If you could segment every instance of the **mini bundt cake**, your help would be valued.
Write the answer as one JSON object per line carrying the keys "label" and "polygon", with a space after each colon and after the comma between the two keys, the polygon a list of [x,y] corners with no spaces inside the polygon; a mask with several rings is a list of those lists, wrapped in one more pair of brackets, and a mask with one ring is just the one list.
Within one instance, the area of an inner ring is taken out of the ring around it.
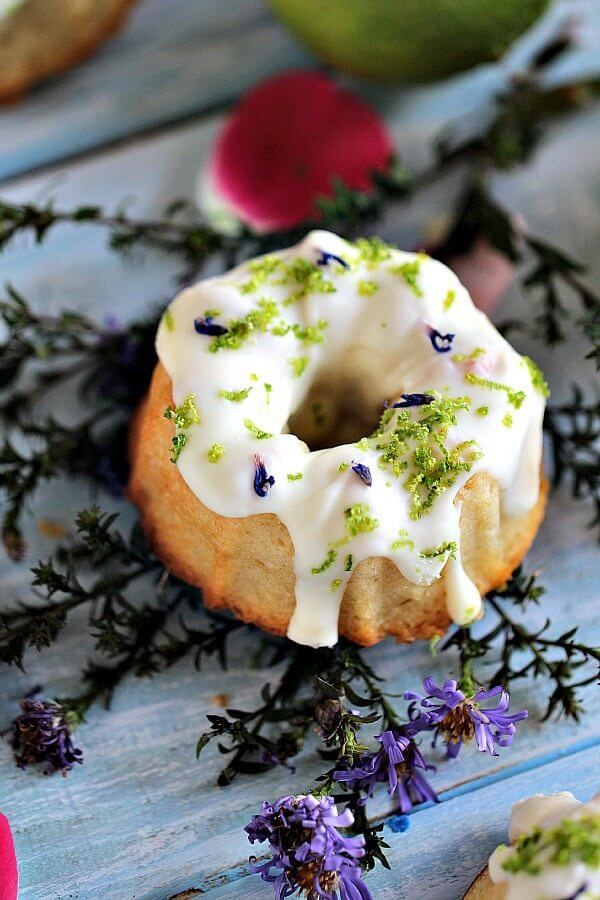
{"label": "mini bundt cake", "polygon": [[541,475],[542,423],[547,387],[534,362],[519,355],[493,327],[448,268],[424,254],[404,253],[372,238],[350,243],[328,232],[315,231],[293,248],[258,258],[183,291],[166,309],[157,334],[158,365],[132,428],[130,496],[138,506],[147,536],[166,566],[183,579],[202,588],[207,607],[225,608],[273,633],[313,646],[332,646],[340,634],[367,646],[390,634],[402,642],[443,633],[452,620],[465,625],[482,614],[481,594],[505,582],[529,548],[545,511],[546,483]]}

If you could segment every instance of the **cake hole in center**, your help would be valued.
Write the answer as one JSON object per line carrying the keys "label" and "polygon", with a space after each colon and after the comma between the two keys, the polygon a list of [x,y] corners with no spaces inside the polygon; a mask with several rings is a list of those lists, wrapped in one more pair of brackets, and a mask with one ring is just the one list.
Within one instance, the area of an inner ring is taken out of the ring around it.
{"label": "cake hole in center", "polygon": [[329,383],[316,381],[301,405],[288,419],[288,431],[306,443],[311,451],[334,447],[339,445],[356,443],[363,437],[370,435],[378,425],[382,411],[382,405],[365,403],[364,398],[360,397],[351,384],[333,386]]}

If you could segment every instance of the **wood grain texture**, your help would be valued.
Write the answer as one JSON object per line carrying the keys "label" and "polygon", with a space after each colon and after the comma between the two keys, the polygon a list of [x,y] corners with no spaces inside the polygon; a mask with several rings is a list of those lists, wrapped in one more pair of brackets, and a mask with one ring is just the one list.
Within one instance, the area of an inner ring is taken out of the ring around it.
{"label": "wood grain texture", "polygon": [[[245,878],[248,848],[241,828],[264,798],[305,788],[321,768],[310,741],[293,775],[282,769],[254,781],[238,781],[225,790],[213,787],[220,760],[214,746],[196,764],[193,749],[207,712],[216,711],[214,696],[226,692],[237,707],[252,705],[268,673],[247,669],[257,639],[249,635],[236,641],[228,673],[210,664],[198,675],[185,663],[152,681],[131,680],[118,691],[112,712],[93,709],[78,736],[87,761],[65,780],[14,770],[7,742],[0,742],[0,808],[11,819],[22,870],[21,900],[95,900],[99,898],[160,900],[192,886],[219,900],[270,896],[257,878]],[[455,763],[441,764],[433,780],[444,801],[440,807],[419,809],[407,834],[387,832],[395,874],[375,873],[370,880],[376,897],[457,900],[504,831],[511,801],[532,791],[570,788],[586,797],[594,791],[600,742],[600,712],[596,687],[586,690],[589,713],[581,727],[565,722],[540,725],[535,716],[543,707],[544,687],[522,683],[514,690],[514,705],[527,705],[532,713],[511,750],[496,759],[467,751]],[[119,258],[105,250],[105,237],[97,228],[57,229],[39,249],[22,240],[0,259],[1,281],[9,280],[42,309],[55,311],[68,303],[100,317],[113,312],[129,320],[173,293],[176,266],[161,256]],[[173,196],[192,196],[197,172],[219,119],[211,118],[7,185],[2,194],[21,201],[54,193],[63,206],[89,200],[113,208],[128,195],[133,213],[158,213]],[[600,128],[600,106],[554,128],[533,166],[495,181],[501,199],[526,217],[533,231],[556,241],[592,265],[591,280],[600,276],[597,248],[600,241],[600,175],[594,150]],[[560,492],[553,495],[550,511],[527,564],[543,567],[548,593],[541,608],[529,610],[530,621],[541,624],[548,614],[558,632],[578,623],[587,641],[599,641],[597,551],[593,535],[585,530],[588,512]],[[75,618],[56,647],[42,654],[29,654],[27,673],[1,672],[0,731],[16,712],[16,700],[34,684],[43,684],[50,695],[70,694],[89,648]],[[402,648],[387,642],[367,652],[369,660],[390,679],[390,691],[418,686],[423,675],[445,676],[453,658],[431,658],[426,644]],[[519,348],[537,358],[559,398],[579,372],[581,348],[569,343],[550,352],[520,338]],[[444,185],[417,208],[413,206],[387,221],[382,235],[409,247],[416,243],[423,221],[442,211],[453,185]],[[49,484],[37,496],[33,515],[70,523],[76,510],[90,501],[85,484]],[[406,130],[401,119],[393,119],[403,147],[417,158],[424,153],[431,116],[441,117],[439,96],[411,109]],[[0,580],[2,603],[28,594],[28,567],[3,565]],[[50,553],[52,543],[31,525],[30,560]],[[508,295],[498,316],[501,320],[520,312],[522,299],[516,289]],[[230,16],[238,15],[233,1],[213,5],[213,29],[219,31],[219,7]],[[73,414],[72,399],[58,394],[53,407],[66,419]],[[380,816],[389,812],[385,794],[374,809]],[[131,521],[132,511],[123,506],[124,522]],[[566,180],[565,159],[574,167]],[[100,501],[115,509],[116,503],[101,496]]]}

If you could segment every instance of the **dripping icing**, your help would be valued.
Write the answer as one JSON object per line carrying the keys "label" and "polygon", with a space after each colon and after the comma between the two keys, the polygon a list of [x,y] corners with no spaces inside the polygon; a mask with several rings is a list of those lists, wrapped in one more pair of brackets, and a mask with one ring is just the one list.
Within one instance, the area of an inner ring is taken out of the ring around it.
{"label": "dripping icing", "polygon": [[[172,381],[175,406],[194,394],[202,422],[186,430],[186,445],[176,461],[181,475],[203,504],[221,516],[239,517],[267,512],[276,514],[286,526],[294,546],[297,603],[287,632],[296,642],[328,647],[336,642],[339,607],[350,575],[343,562],[351,552],[355,568],[367,557],[389,557],[408,581],[428,585],[447,567],[449,613],[461,624],[478,614],[482,600],[460,561],[460,511],[455,502],[459,490],[476,471],[487,471],[498,481],[508,515],[528,510],[537,501],[544,399],[533,389],[528,366],[475,307],[453,272],[430,257],[393,250],[376,262],[367,245],[352,245],[327,232],[312,232],[297,246],[241,266],[224,275],[206,280],[180,293],[169,306],[169,329],[163,317],[157,336],[157,353]],[[383,404],[418,395],[465,399],[444,437],[449,451],[468,443],[462,454],[470,463],[420,517],[415,519],[414,498],[405,487],[406,475],[382,466],[380,444],[388,438],[400,414],[421,422],[430,404],[388,410],[391,419],[378,439],[363,440],[311,452],[305,443],[289,431],[289,417],[303,405],[316,378],[327,384],[334,400],[350,396],[356,409],[383,410]],[[262,312],[249,334],[243,333],[236,349],[210,347],[213,337],[195,332],[194,321],[218,310],[218,323],[247,322],[258,308]],[[465,382],[465,373],[504,383],[526,395],[518,410],[507,403],[507,392]],[[346,527],[346,510],[366,504],[377,527],[349,534]],[[252,490],[255,454],[260,454],[275,483],[264,497]],[[452,353],[436,353],[422,324],[425,320],[441,334],[454,334]],[[458,546],[457,556],[421,557],[422,552],[450,541]],[[378,290],[366,298],[357,289],[358,282],[377,279]],[[370,487],[351,470],[354,464],[367,466],[373,478]],[[349,267],[318,265],[324,253],[346,260]],[[418,294],[397,270],[413,264]],[[338,547],[335,559],[325,571],[313,574],[332,547]],[[225,448],[216,466],[206,456],[213,445]],[[501,424],[508,410],[514,420],[510,430]],[[489,411],[484,418],[476,412],[483,406]],[[454,299],[450,306],[444,302],[450,292]]]}

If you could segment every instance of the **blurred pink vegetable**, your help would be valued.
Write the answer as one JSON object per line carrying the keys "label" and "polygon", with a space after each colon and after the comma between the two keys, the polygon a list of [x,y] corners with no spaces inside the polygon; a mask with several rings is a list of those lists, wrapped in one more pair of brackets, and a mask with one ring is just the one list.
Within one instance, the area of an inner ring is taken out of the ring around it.
{"label": "blurred pink vegetable", "polygon": [[469,292],[476,305],[488,315],[492,313],[498,304],[501,298],[514,279],[515,271],[514,266],[508,258],[497,250],[484,238],[477,238],[471,249],[468,253],[453,257],[448,260],[449,265]]}
{"label": "blurred pink vegetable", "polygon": [[13,840],[11,830],[8,821],[5,816],[0,813],[0,900],[17,900],[18,892],[18,872]]}
{"label": "blurred pink vegetable", "polygon": [[300,70],[286,72],[266,80],[244,95],[231,112],[214,145],[204,186],[205,201],[213,214],[236,219],[260,231],[290,228],[319,216],[314,204],[316,197],[331,196],[336,178],[351,188],[368,192],[372,186],[371,173],[387,171],[393,152],[393,144],[383,121],[361,98],[339,87],[329,78],[317,72]]}

